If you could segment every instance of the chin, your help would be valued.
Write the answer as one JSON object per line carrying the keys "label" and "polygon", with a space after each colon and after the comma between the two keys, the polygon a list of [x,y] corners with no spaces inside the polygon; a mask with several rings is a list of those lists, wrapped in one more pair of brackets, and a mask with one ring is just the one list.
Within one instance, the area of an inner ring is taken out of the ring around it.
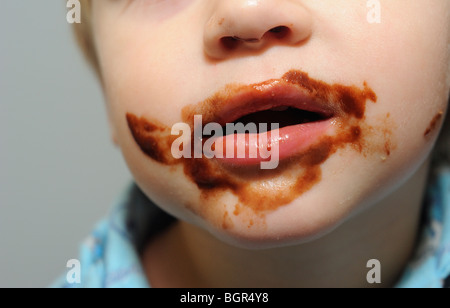
{"label": "chin", "polygon": [[328,234],[334,230],[349,218],[348,211],[338,211],[336,206],[321,206],[321,202],[308,200],[313,198],[312,193],[310,198],[304,196],[295,200],[290,204],[264,215],[254,213],[246,210],[245,206],[236,204],[230,207],[234,211],[228,210],[226,206],[209,211],[205,217],[192,216],[186,221],[208,232],[215,238],[229,245],[244,249],[256,250],[277,248],[304,244],[318,239]]}

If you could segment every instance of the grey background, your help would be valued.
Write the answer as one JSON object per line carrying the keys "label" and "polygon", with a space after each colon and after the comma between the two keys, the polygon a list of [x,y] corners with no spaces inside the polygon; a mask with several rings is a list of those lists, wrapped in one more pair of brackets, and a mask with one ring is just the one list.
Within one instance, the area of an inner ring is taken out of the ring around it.
{"label": "grey background", "polygon": [[115,198],[131,178],[118,149],[113,146],[110,140],[101,90],[94,76],[76,48],[66,17],[66,1],[2,0],[0,12],[0,287],[46,287],[56,278],[65,272],[67,259],[78,258],[78,245],[90,232],[97,221],[106,214]]}

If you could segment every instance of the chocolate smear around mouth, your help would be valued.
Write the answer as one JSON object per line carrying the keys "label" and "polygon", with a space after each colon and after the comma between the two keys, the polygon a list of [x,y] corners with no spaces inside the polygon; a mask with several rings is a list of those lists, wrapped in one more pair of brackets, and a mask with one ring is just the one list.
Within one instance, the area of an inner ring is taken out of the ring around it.
{"label": "chocolate smear around mouth", "polygon": [[[379,140],[381,147],[373,146],[371,137],[377,129],[369,126],[365,123],[366,102],[370,100],[375,104],[377,96],[364,81],[363,88],[338,84],[330,84],[310,78],[307,73],[294,70],[288,72],[280,79],[276,79],[253,85],[229,85],[205,101],[182,109],[182,120],[193,128],[194,115],[202,115],[205,122],[212,121],[220,108],[220,104],[224,104],[237,93],[244,90],[257,97],[258,90],[276,83],[299,87],[315,100],[332,102],[335,106],[334,116],[339,123],[336,133],[332,136],[323,136],[309,147],[294,157],[281,161],[279,166],[273,170],[250,169],[246,172],[235,172],[222,166],[215,160],[204,157],[199,159],[189,158],[174,159],[171,153],[171,143],[180,136],[171,136],[171,128],[154,120],[127,113],[126,117],[129,128],[134,139],[144,153],[155,162],[170,166],[177,165],[182,166],[185,174],[201,191],[201,204],[187,207],[194,213],[210,220],[216,217],[215,224],[219,227],[224,225],[221,219],[225,216],[242,216],[247,213],[248,228],[254,226],[255,217],[259,217],[263,222],[266,214],[288,204],[320,182],[322,177],[321,164],[340,149],[349,148],[365,156],[374,152],[384,151],[385,138],[390,138],[390,134],[383,134],[383,141]],[[217,198],[230,191],[238,200],[235,211],[228,215],[222,204],[218,205]],[[278,176],[283,178],[282,184],[266,187],[263,183]],[[318,121],[317,115],[307,114],[308,121]],[[221,215],[214,213],[220,208]],[[296,121],[292,117],[288,121]]]}
{"label": "chocolate smear around mouth", "polygon": [[436,130],[437,127],[440,121],[443,117],[444,113],[445,112],[441,111],[434,116],[426,130],[425,129],[424,136],[425,138],[429,137],[430,133]]}

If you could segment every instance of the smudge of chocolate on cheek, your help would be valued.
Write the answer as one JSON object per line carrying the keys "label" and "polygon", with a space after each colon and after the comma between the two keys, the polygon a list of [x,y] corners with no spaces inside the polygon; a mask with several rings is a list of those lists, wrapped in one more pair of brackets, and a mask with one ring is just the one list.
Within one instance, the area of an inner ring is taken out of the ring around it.
{"label": "smudge of chocolate on cheek", "polygon": [[133,114],[127,113],[126,116],[127,122],[134,139],[144,153],[151,158],[156,161],[163,164],[170,164],[175,160],[171,154],[171,144],[175,139],[170,134],[170,128],[156,122],[157,121],[151,122],[144,118],[139,118]]}
{"label": "smudge of chocolate on cheek", "polygon": [[363,123],[360,125],[363,136],[359,144],[361,145],[360,152],[364,157],[366,157],[371,154],[379,154],[380,161],[385,163],[388,159],[397,148],[396,138],[394,132],[397,128],[396,123],[392,119],[389,112],[385,116],[377,116],[372,119],[378,124],[376,125],[370,125]]}
{"label": "smudge of chocolate on cheek", "polygon": [[239,204],[237,204],[236,203],[235,208],[233,212],[234,215],[237,216],[241,213],[241,208]]}
{"label": "smudge of chocolate on cheek", "polygon": [[228,213],[229,212],[225,210],[222,221],[222,229],[227,230],[227,229],[231,229],[234,225]]}
{"label": "smudge of chocolate on cheek", "polygon": [[389,142],[385,142],[385,152],[387,156],[390,156],[391,154],[391,147]]}
{"label": "smudge of chocolate on cheek", "polygon": [[[231,227],[228,211],[220,209],[225,214],[221,218],[212,212],[220,210],[215,203],[223,194],[229,192],[236,196],[240,205],[232,212],[235,217],[246,217],[249,227],[254,225],[255,217],[260,217],[289,203],[315,186],[322,178],[322,171],[320,167],[328,158],[339,150],[348,147],[360,153],[364,153],[367,143],[368,129],[364,122],[367,101],[377,102],[377,95],[364,83],[364,88],[334,84],[330,85],[318,80],[311,79],[307,73],[293,70],[285,74],[282,78],[252,85],[230,85],[199,104],[188,106],[182,110],[182,119],[194,129],[194,115],[202,115],[204,125],[212,121],[220,122],[220,110],[230,99],[243,91],[257,97],[256,89],[276,83],[284,83],[297,86],[315,100],[333,102],[334,117],[340,122],[334,136],[323,136],[307,149],[294,157],[280,162],[280,166],[274,170],[260,170],[249,173],[249,177],[254,176],[253,180],[248,180],[241,170],[237,173],[225,168],[215,160],[204,157],[200,159],[188,158],[174,159],[171,154],[171,144],[179,136],[171,136],[169,127],[148,120],[143,117],[139,118],[132,114],[127,113],[127,121],[133,137],[144,153],[157,162],[169,166],[182,165],[185,174],[201,191],[201,204],[194,209],[191,204],[191,211],[207,219],[213,216],[223,220],[216,223],[226,229]],[[283,175],[288,170],[298,170],[294,177],[277,188],[265,188],[261,179],[269,179]],[[193,144],[194,137],[192,132],[191,143]],[[384,151],[390,152],[385,146]],[[192,158],[193,150],[191,145]]]}
{"label": "smudge of chocolate on cheek", "polygon": [[430,134],[432,132],[436,129],[439,123],[443,117],[444,113],[445,112],[441,111],[434,116],[424,133],[424,137],[427,138]]}

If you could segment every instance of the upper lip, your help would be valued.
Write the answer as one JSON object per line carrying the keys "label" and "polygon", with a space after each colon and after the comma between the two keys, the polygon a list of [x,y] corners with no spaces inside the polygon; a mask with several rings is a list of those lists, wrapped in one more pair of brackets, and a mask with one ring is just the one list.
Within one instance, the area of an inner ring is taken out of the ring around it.
{"label": "upper lip", "polygon": [[319,114],[323,118],[330,118],[334,116],[338,113],[338,105],[327,99],[323,99],[322,95],[317,95],[317,93],[298,84],[295,84],[284,79],[272,79],[261,83],[249,85],[228,86],[207,99],[203,102],[187,110],[187,114],[188,118],[192,119],[194,115],[202,115],[203,124],[212,122],[216,122],[223,126],[227,123],[231,123],[246,115],[261,111],[270,110],[279,107],[290,107]]}

